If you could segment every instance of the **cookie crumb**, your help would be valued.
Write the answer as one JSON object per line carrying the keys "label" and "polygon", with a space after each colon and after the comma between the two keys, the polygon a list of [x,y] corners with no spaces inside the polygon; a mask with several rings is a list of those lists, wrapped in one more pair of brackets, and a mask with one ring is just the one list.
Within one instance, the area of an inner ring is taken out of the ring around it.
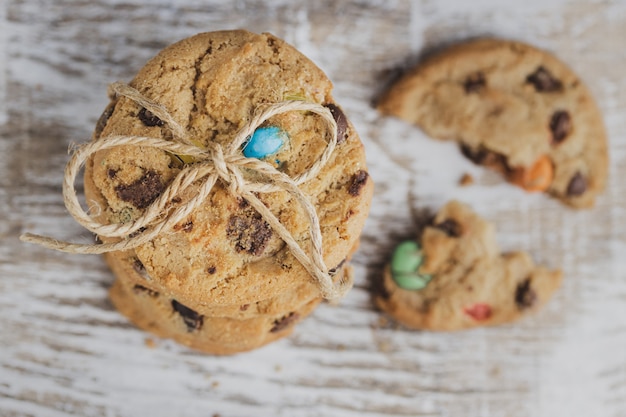
{"label": "cookie crumb", "polygon": [[370,327],[373,329],[382,328],[380,329],[385,328],[389,326],[390,322],[388,318],[384,316],[379,316],[379,318],[375,321],[377,322],[372,322]]}
{"label": "cookie crumb", "polygon": [[474,179],[471,174],[465,172],[459,180],[459,185],[463,187],[471,185],[474,183]]}
{"label": "cookie crumb", "polygon": [[157,348],[156,347],[156,342],[153,338],[147,337],[149,338],[145,338],[144,342],[145,346],[151,349]]}
{"label": "cookie crumb", "polygon": [[377,343],[377,348],[379,352],[386,353],[390,352],[392,349],[392,345],[387,341],[380,341],[378,342]]}
{"label": "cookie crumb", "polygon": [[494,366],[489,372],[489,375],[492,377],[500,377],[502,373],[501,370],[502,369],[498,366]]}

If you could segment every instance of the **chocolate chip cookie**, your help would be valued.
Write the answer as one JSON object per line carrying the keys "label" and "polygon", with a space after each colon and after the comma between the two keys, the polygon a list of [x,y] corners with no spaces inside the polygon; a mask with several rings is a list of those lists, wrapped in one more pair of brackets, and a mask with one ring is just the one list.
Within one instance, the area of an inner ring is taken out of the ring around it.
{"label": "chocolate chip cookie", "polygon": [[384,270],[381,289],[375,296],[375,302],[380,309],[410,328],[447,331],[512,322],[531,312],[538,310],[548,301],[561,283],[562,275],[561,270],[551,270],[535,265],[528,254],[519,252],[501,254],[496,243],[494,227],[476,214],[467,206],[456,201],[452,201],[443,207],[415,241],[404,241],[396,247],[391,260]]}
{"label": "chocolate chip cookie", "polygon": [[608,171],[607,139],[601,114],[588,88],[566,65],[549,53],[523,43],[496,39],[480,39],[457,45],[427,59],[405,75],[381,98],[377,108],[384,114],[392,115],[421,127],[430,136],[441,139],[458,141],[464,154],[474,162],[498,170],[511,182],[529,191],[544,191],[575,207],[589,207],[604,189]]}
{"label": "chocolate chip cookie", "polygon": [[[321,70],[290,45],[270,34],[255,34],[245,31],[223,31],[200,34],[181,41],[163,50],[143,67],[129,85],[168,113],[183,130],[193,146],[202,149],[227,149],[240,129],[248,124],[260,108],[285,101],[315,103],[328,109],[336,123],[336,131],[331,132],[321,116],[309,111],[289,111],[271,116],[249,136],[236,155],[264,161],[286,176],[296,178],[323,157],[331,136],[336,132],[337,144],[318,174],[298,187],[319,218],[324,262],[330,272],[347,271],[342,268],[357,243],[367,215],[373,192],[373,183],[367,171],[364,148],[353,126],[332,96],[332,84]],[[282,306],[313,305],[320,300],[314,280],[276,231],[250,202],[238,194],[237,186],[218,181],[202,204],[156,238],[133,249],[106,254],[107,258],[121,281],[138,285],[187,307],[207,319],[223,319],[266,323]],[[106,224],[129,224],[152,208],[156,200],[169,193],[169,187],[181,171],[198,163],[193,157],[148,146],[125,145],[98,151],[86,162],[84,179],[86,196],[93,217]],[[127,96],[113,96],[96,127],[92,141],[101,141],[118,135],[171,140],[177,134],[170,124]],[[312,252],[309,217],[292,192],[274,190],[268,192],[259,187],[253,194],[278,220],[304,252]],[[161,218],[181,209],[200,193],[202,181],[190,182],[187,187],[170,198]],[[209,327],[205,327],[206,337],[197,338],[186,335],[183,339],[203,350],[216,351]],[[125,300],[137,298],[128,294],[118,297],[117,306],[131,317],[150,317],[136,305],[121,307]],[[242,175],[253,184],[264,179],[263,172],[244,169]],[[243,343],[243,332],[228,349],[251,346],[268,337]],[[101,241],[108,243],[117,239],[100,236]],[[145,231],[141,229],[129,234],[128,239]],[[135,281],[142,279],[150,281],[144,285]]]}

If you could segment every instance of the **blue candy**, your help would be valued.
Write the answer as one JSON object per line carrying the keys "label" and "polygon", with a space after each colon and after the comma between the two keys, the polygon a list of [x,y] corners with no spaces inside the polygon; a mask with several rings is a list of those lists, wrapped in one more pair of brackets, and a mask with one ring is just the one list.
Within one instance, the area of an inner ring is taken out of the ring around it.
{"label": "blue candy", "polygon": [[244,157],[261,159],[274,154],[278,152],[288,138],[287,133],[279,128],[274,126],[257,128],[253,134],[244,146],[243,151]]}

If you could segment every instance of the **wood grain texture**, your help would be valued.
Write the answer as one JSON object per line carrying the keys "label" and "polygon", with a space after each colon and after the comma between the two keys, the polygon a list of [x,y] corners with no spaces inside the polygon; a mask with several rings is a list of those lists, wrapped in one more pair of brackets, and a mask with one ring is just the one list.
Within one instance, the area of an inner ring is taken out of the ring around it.
{"label": "wood grain texture", "polygon": [[[0,416],[315,416],[519,416],[552,417],[591,416],[626,417],[626,191],[622,180],[626,175],[626,51],[626,3],[618,1],[527,0],[523,1],[397,0],[294,1],[106,0],[85,1],[3,0],[0,9]],[[99,257],[60,254],[20,243],[17,238],[24,231],[46,233],[62,239],[91,239],[65,212],[59,187],[69,144],[86,140],[106,102],[106,84],[116,80],[129,80],[145,61],[167,44],[198,32],[230,28],[270,31],[293,44],[325,70],[335,84],[335,96],[357,128],[368,150],[370,172],[377,186],[372,209],[356,259],[356,287],[338,307],[324,305],[298,327],[292,337],[251,353],[222,358],[202,355],[136,330],[112,308],[105,293],[113,278]],[[462,158],[454,145],[429,140],[419,130],[377,114],[370,104],[398,70],[415,63],[423,53],[461,39],[488,34],[523,40],[555,52],[581,75],[595,94],[604,113],[610,138],[611,174],[608,188],[593,210],[575,212],[544,196],[525,194]],[[527,249],[537,261],[564,268],[566,282],[553,301],[538,315],[514,325],[450,334],[407,331],[386,321],[373,309],[368,290],[397,239],[411,235],[420,210],[438,207],[451,198],[461,199],[497,224],[499,242],[505,250]],[[463,172],[471,173],[477,182],[468,188],[456,186]]]}

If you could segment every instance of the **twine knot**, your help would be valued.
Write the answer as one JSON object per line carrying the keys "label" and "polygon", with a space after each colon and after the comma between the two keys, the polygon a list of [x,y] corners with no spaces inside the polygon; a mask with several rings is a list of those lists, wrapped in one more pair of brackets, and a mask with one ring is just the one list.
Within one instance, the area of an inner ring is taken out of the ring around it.
{"label": "twine knot", "polygon": [[[48,237],[26,233],[19,238],[23,241],[39,244],[48,248],[70,253],[95,254],[132,249],[150,241],[184,219],[204,202],[218,180],[233,195],[245,199],[262,217],[287,245],[293,255],[314,278],[324,299],[337,300],[349,290],[352,284],[350,280],[334,283],[323,260],[322,238],[319,221],[315,208],[298,186],[316,176],[331,157],[337,143],[337,125],[329,110],[320,104],[301,101],[287,101],[264,106],[258,109],[225,148],[218,143],[210,142],[206,148],[189,138],[184,128],[176,122],[166,108],[147,98],[134,88],[119,82],[109,86],[109,94],[126,97],[152,113],[167,125],[173,136],[173,141],[141,136],[106,136],[75,148],[65,170],[63,189],[64,202],[69,212],[78,223],[97,235],[120,239],[115,243],[81,244],[61,241]],[[120,146],[146,146],[191,158],[193,162],[185,165],[158,198],[148,206],[140,217],[131,222],[119,224],[107,224],[96,221],[82,208],[78,200],[74,184],[81,167],[95,152]],[[315,113],[326,123],[330,139],[320,157],[307,169],[293,178],[263,160],[242,156],[241,147],[261,124],[273,116],[290,111],[303,111]],[[300,205],[308,219],[310,246],[308,254],[256,194],[277,191],[288,192]],[[198,184],[198,189],[193,197],[173,209],[172,200],[193,184]],[[255,173],[253,180],[249,178],[251,172]]]}

